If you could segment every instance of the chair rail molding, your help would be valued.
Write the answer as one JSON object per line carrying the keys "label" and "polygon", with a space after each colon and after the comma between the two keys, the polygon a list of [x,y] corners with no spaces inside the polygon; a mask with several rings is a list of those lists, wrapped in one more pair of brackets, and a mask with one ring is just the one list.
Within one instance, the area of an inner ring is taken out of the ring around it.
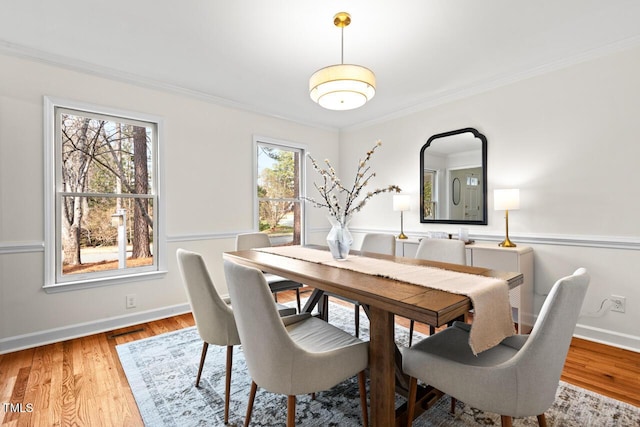
{"label": "chair rail molding", "polygon": [[23,242],[0,242],[0,255],[11,254],[23,253],[27,253],[44,252],[44,241],[25,241]]}
{"label": "chair rail molding", "polygon": [[[538,234],[511,234],[512,239],[523,244],[541,244],[563,246],[574,246],[596,248],[606,248],[626,250],[640,250],[640,239],[636,238],[617,236],[573,235]],[[228,239],[234,239],[237,234],[255,231],[246,229],[241,230],[222,232],[173,235],[167,237],[167,243],[179,243],[183,242]],[[35,253],[44,251],[44,241],[22,241],[20,242],[0,242],[0,255],[24,253]],[[483,234],[470,233],[469,237],[474,240],[498,242],[503,240],[503,234],[481,233]],[[397,229],[382,229],[350,228],[351,233],[397,233]],[[426,238],[428,233],[406,230],[408,234],[415,238]],[[328,232],[328,227],[316,227],[308,229],[310,233]]]}
{"label": "chair rail molding", "polygon": [[[640,238],[635,237],[613,236],[587,235],[569,235],[547,234],[542,233],[538,234],[515,234],[510,232],[510,238],[518,243],[525,244],[550,245],[563,246],[574,246],[592,248],[606,248],[626,250],[640,250]],[[470,233],[469,238],[476,241],[501,242],[504,238],[504,233]],[[378,229],[358,228],[350,227],[349,230],[353,233],[367,233],[380,232],[393,233],[397,234],[398,229]],[[427,238],[429,233],[422,231],[413,231],[405,229],[405,233],[412,238]],[[439,229],[434,231],[450,232],[447,230]]]}

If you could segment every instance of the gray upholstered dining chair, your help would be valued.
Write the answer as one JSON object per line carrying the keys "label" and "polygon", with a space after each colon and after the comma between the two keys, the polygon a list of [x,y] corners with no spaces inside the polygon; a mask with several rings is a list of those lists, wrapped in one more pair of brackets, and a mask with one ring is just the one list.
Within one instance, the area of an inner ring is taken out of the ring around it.
{"label": "gray upholstered dining chair", "polygon": [[418,247],[415,258],[433,261],[466,265],[466,247],[464,241],[453,239],[422,238]]}
{"label": "gray upholstered dining chair", "polygon": [[[302,284],[281,277],[270,273],[265,273],[265,277],[277,303],[277,293],[288,290],[295,290],[298,312],[302,311],[301,310],[300,290]],[[236,251],[258,248],[271,247],[271,242],[269,237],[267,234],[259,232],[252,233],[244,233],[236,235],[236,240],[235,247]]]}
{"label": "gray upholstered dining chair", "polygon": [[[456,264],[466,265],[466,249],[465,242],[460,240],[448,239],[423,238],[420,242],[415,257],[417,259],[422,259],[426,260]],[[415,320],[410,320],[409,341],[409,346],[412,345],[413,332],[415,324]],[[430,326],[430,334],[433,335],[436,327]]]}
{"label": "gray upholstered dining chair", "polygon": [[[223,300],[217,291],[208,271],[204,261],[200,254],[182,249],[177,249],[178,266],[183,280],[198,332],[203,341],[203,347],[195,384],[198,388],[209,344],[227,346],[226,365],[224,423],[228,423],[229,405],[229,398],[233,352],[233,346],[240,344],[240,338],[237,329],[233,311],[227,300]],[[283,316],[295,314],[295,309],[279,305],[279,313]]]}
{"label": "gray upholstered dining chair", "polygon": [[276,307],[263,273],[257,269],[225,261],[224,266],[226,279],[234,308],[239,335],[242,341],[245,358],[252,382],[245,422],[245,426],[249,426],[256,392],[258,386],[275,393],[288,395],[287,426],[295,426],[296,395],[314,393],[331,388],[348,378],[358,374],[363,421],[366,426],[368,422],[364,371],[368,364],[368,343],[361,340],[307,313],[287,317],[282,320],[278,317]]}
{"label": "gray upholstered dining chair", "polygon": [[383,233],[368,233],[364,235],[360,250],[364,252],[368,252],[391,255],[395,255],[396,249],[396,236],[391,234]]}
{"label": "gray upholstered dining chair", "polygon": [[504,340],[498,345],[475,356],[469,346],[468,342],[471,325],[459,322],[439,333],[425,339],[410,348],[402,350],[404,372],[410,376],[409,411],[409,421],[413,418],[417,378],[452,397],[452,411],[455,407],[456,398],[477,409],[501,414],[503,427],[511,427],[513,417],[524,417],[537,415],[540,427],[547,425],[544,413],[553,403],[574,330],[590,279],[585,269],[580,268],[571,275],[558,280],[545,300],[532,331],[529,335],[515,335]]}
{"label": "gray upholstered dining chair", "polygon": [[[367,252],[391,255],[395,255],[396,249],[396,239],[395,235],[384,233],[368,233],[364,235],[360,250],[363,252]],[[357,301],[331,294],[331,296],[339,298],[354,304],[355,334],[359,338],[360,310],[361,304]]]}

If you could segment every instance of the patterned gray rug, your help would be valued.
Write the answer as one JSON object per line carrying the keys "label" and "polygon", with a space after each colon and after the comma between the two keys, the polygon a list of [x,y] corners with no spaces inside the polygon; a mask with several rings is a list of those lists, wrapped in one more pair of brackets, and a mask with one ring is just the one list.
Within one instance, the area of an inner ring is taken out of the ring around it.
{"label": "patterned gray rug", "polygon": [[[202,346],[202,342],[195,327],[177,331],[117,346],[118,354],[145,424],[150,427],[173,426],[181,427],[196,426],[223,426],[225,354],[224,347],[210,346],[199,389],[194,386]],[[561,383],[553,406],[546,413],[548,426],[599,426],[640,426],[640,408],[617,401],[565,383]],[[301,426],[357,426],[361,424],[357,380],[353,378],[328,391],[317,394],[315,401],[308,396],[297,396],[296,423]],[[442,398],[438,404],[415,420],[414,426],[460,427],[486,425],[500,425],[500,418],[497,414],[484,413],[459,402],[455,417],[449,413],[449,398]],[[243,426],[250,383],[241,347],[234,349],[230,410],[230,426]],[[286,397],[259,390],[256,396],[251,426],[284,426],[286,422]],[[330,322],[350,332],[354,331],[353,310],[331,303],[330,310]],[[406,345],[408,338],[407,330],[396,325],[396,339],[399,345]],[[536,417],[514,419],[514,426],[537,426]],[[361,338],[368,339],[369,325],[366,316],[361,314]],[[398,395],[396,405],[402,404],[405,400]],[[419,333],[413,339],[421,339]]]}

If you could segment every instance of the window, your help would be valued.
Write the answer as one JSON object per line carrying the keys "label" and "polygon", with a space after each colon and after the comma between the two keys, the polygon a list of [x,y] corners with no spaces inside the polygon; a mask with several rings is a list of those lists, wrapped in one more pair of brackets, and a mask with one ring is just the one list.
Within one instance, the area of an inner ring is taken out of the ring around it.
{"label": "window", "polygon": [[269,235],[272,245],[277,246],[302,244],[304,240],[303,213],[304,208],[301,197],[302,182],[304,163],[304,148],[275,141],[270,141],[265,138],[255,139],[256,166],[255,171],[256,181],[255,199],[257,226],[258,230]]}
{"label": "window", "polygon": [[161,229],[159,203],[159,120],[133,113],[126,113],[45,98],[46,128],[45,142],[46,188],[51,192],[45,192],[46,203],[45,246],[46,267],[45,288],[73,285],[102,284],[160,272],[164,257],[164,238]]}
{"label": "window", "polygon": [[436,185],[436,171],[432,170],[425,169],[423,173],[423,180],[424,184],[423,197],[424,197],[423,204],[424,208],[423,217],[426,219],[435,219],[436,209],[437,208],[436,203],[437,198],[435,193]]}

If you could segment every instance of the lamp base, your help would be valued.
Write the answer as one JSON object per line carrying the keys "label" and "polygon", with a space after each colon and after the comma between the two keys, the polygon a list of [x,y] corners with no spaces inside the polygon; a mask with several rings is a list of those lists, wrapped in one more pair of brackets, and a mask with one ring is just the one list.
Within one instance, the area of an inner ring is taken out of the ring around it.
{"label": "lamp base", "polygon": [[408,237],[402,232],[401,231],[400,236],[399,234],[397,238],[400,239],[408,239]]}
{"label": "lamp base", "polygon": [[510,241],[508,237],[506,237],[504,241],[500,243],[499,244],[500,247],[515,247],[518,246],[514,243]]}

